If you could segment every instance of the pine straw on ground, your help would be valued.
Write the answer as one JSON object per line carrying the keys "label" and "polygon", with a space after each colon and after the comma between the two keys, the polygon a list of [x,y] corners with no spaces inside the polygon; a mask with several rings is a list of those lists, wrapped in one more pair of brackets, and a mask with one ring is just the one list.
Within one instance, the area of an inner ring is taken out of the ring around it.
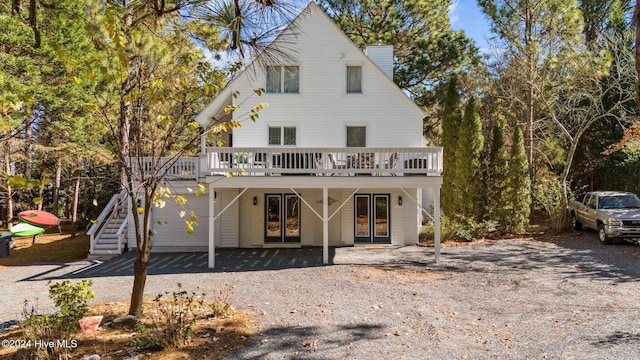
{"label": "pine straw on ground", "polygon": [[[104,326],[116,318],[127,314],[128,303],[124,302],[93,305],[85,315],[89,316],[100,315],[104,316],[102,325],[94,335],[90,336],[79,333],[72,335],[69,340],[77,340],[77,347],[70,351],[69,356],[74,359],[96,354],[103,360],[120,359],[138,355],[143,358],[175,360],[180,359],[219,359],[223,358],[233,351],[243,347],[249,336],[253,335],[256,325],[248,314],[242,311],[232,309],[225,315],[214,318],[208,318],[202,314],[194,327],[192,334],[185,345],[179,348],[173,348],[143,347],[149,342],[144,340],[153,334],[151,330],[144,331],[139,327],[122,327]],[[0,359],[22,358],[26,354],[25,350],[20,351],[16,348],[2,347],[0,351]],[[16,329],[5,333],[0,333],[0,341],[25,339],[21,329]],[[148,320],[142,319],[141,324],[144,329],[150,329],[151,325]],[[152,309],[152,299],[145,300],[145,309]],[[59,339],[50,339],[54,341]]]}
{"label": "pine straw on ground", "polygon": [[[128,301],[94,305],[87,312],[87,316],[100,315],[104,316],[102,324],[94,336],[88,336],[78,333],[71,336],[70,340],[77,340],[78,347],[70,351],[71,359],[81,358],[85,355],[99,354],[103,360],[126,358],[135,354],[140,354],[142,358],[158,358],[171,360],[182,359],[221,359],[231,352],[242,347],[255,330],[255,323],[247,313],[232,309],[224,316],[208,319],[205,314],[200,314],[202,318],[195,325],[191,337],[186,345],[180,348],[167,348],[160,350],[152,348],[142,348],[136,345],[144,344],[144,338],[152,334],[139,332],[134,328],[118,328],[103,326],[115,318],[126,315],[129,307]],[[78,233],[75,238],[71,238],[68,229],[63,226],[62,233],[56,228],[48,228],[47,233],[39,236],[37,244],[33,244],[33,237],[13,237],[9,257],[0,258],[0,268],[5,267],[39,264],[58,264],[86,259],[89,248],[89,240],[84,231]],[[20,351],[14,347],[2,346],[0,350],[0,359],[30,358],[24,349]],[[0,340],[27,340],[19,328],[6,332],[0,333]],[[145,303],[145,309],[151,309],[153,301],[149,298]],[[148,328],[147,323],[143,318],[143,325]],[[42,339],[48,341],[57,339]]]}
{"label": "pine straw on ground", "polygon": [[50,227],[45,233],[38,236],[37,243],[33,244],[33,237],[12,237],[10,255],[7,257],[0,258],[0,268],[11,266],[19,266],[37,264],[56,264],[81,260],[86,259],[89,251],[89,238],[84,231],[78,231],[76,237],[72,238],[67,227],[62,227],[62,233],[57,227]]}

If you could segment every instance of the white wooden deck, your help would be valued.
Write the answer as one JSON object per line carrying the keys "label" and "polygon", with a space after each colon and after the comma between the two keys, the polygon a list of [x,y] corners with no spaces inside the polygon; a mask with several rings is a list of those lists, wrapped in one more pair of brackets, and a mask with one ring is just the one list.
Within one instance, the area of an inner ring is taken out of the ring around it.
{"label": "white wooden deck", "polygon": [[224,175],[229,172],[233,174],[239,173],[244,176],[287,175],[342,176],[361,174],[368,174],[380,176],[402,176],[413,175],[440,176],[442,172],[442,148],[277,148],[273,147],[259,148],[208,148],[206,154],[202,156],[200,163],[200,174],[206,176]]}
{"label": "white wooden deck", "polygon": [[279,176],[284,175],[305,176],[351,176],[362,174],[377,176],[441,176],[443,164],[441,147],[401,148],[340,148],[246,147],[241,148],[231,147],[209,147],[207,152],[199,157],[183,157],[172,163],[171,158],[155,159],[145,159],[133,163],[138,166],[142,165],[148,170],[169,165],[166,173],[168,179],[196,179],[211,176],[224,176],[228,174],[246,176]]}

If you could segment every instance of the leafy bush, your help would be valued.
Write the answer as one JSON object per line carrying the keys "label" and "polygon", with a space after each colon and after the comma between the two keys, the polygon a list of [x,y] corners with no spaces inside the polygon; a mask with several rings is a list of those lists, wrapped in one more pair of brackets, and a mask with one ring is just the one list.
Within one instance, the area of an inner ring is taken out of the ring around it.
{"label": "leafy bush", "polygon": [[[540,177],[534,187],[534,193],[533,193],[536,203],[543,207],[549,218],[552,231],[556,233],[562,232],[568,228],[570,216],[568,210],[568,205],[567,201],[570,200],[562,194],[562,184],[560,180],[549,175]],[[567,183],[567,188],[570,188]]]}
{"label": "leafy bush", "polygon": [[182,285],[178,283],[178,291],[164,293],[156,296],[153,302],[152,317],[152,323],[158,337],[159,344],[164,347],[174,347],[178,348],[184,345],[187,341],[202,309],[205,308],[204,298],[204,294],[188,293],[182,289]]}
{"label": "leafy bush", "polygon": [[56,314],[68,332],[76,332],[78,329],[78,322],[88,310],[89,304],[94,299],[94,292],[89,288],[92,284],[92,280],[86,280],[73,284],[69,279],[61,282],[52,284],[49,280],[49,296],[53,301],[55,306],[61,310]]}
{"label": "leafy bush", "polygon": [[[86,280],[74,284],[66,280],[58,283],[49,283],[49,296],[59,310],[52,315],[39,314],[34,306],[30,307],[28,301],[24,302],[22,315],[24,319],[22,326],[26,339],[32,342],[44,340],[57,340],[68,339],[70,334],[77,332],[78,328],[78,321],[83,317],[87,310],[90,302],[95,295],[90,288],[93,282]],[[70,348],[62,346],[42,347],[34,346],[26,349],[34,357],[40,359],[65,359],[70,358]]]}
{"label": "leafy bush", "polygon": [[490,232],[495,230],[497,223],[491,220],[485,220],[478,222],[472,218],[468,217],[459,217],[453,224],[453,228],[456,235],[459,239],[469,242],[472,242],[484,237]]}
{"label": "leafy bush", "polygon": [[[472,242],[484,237],[490,232],[495,231],[497,226],[497,222],[492,220],[485,220],[477,223],[473,218],[461,216],[455,216],[453,217],[441,216],[441,240],[444,241],[457,239]],[[434,226],[433,222],[429,222],[424,226],[420,235],[421,240],[428,239],[434,240]]]}
{"label": "leafy bush", "polygon": [[[453,240],[455,236],[455,232],[451,222],[448,217],[443,215],[441,218],[441,241]],[[428,221],[421,230],[420,237],[420,241],[429,240],[434,240],[435,229],[435,225],[433,221]]]}

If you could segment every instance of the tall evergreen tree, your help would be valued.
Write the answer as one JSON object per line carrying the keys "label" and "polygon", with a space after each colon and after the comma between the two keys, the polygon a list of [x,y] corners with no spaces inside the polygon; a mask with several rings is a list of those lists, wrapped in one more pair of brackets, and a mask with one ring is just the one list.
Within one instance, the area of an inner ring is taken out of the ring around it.
{"label": "tall evergreen tree", "polygon": [[482,188],[482,164],[481,157],[484,146],[484,137],[482,131],[482,126],[476,103],[476,99],[472,96],[469,100],[465,108],[464,115],[459,131],[459,136],[455,154],[455,164],[456,170],[453,187],[455,186],[457,215],[468,217],[479,220],[481,214],[482,196],[485,193]]}
{"label": "tall evergreen tree", "polygon": [[504,130],[504,126],[501,121],[497,121],[492,132],[492,140],[487,174],[488,194],[487,198],[489,218],[498,222],[502,226],[506,225],[509,214],[505,210],[504,201],[503,201],[507,177],[508,156],[503,134]]}
{"label": "tall evergreen tree", "polygon": [[457,78],[452,76],[447,85],[447,94],[443,105],[442,124],[442,132],[443,160],[444,167],[443,170],[443,181],[441,199],[442,209],[445,215],[452,214],[455,212],[456,197],[454,183],[456,171],[455,154],[458,143],[458,134],[462,119],[462,115],[460,97],[457,90]]}
{"label": "tall evergreen tree", "polygon": [[525,232],[529,224],[531,196],[530,189],[530,180],[528,174],[528,165],[522,130],[520,126],[516,126],[514,131],[513,140],[507,172],[506,187],[504,191],[504,200],[508,213],[508,220],[506,228],[508,231],[519,234]]}
{"label": "tall evergreen tree", "polygon": [[463,31],[451,29],[448,13],[453,1],[449,0],[390,0],[373,2],[369,0],[323,0],[318,2],[348,37],[362,48],[379,43],[394,45],[394,81],[402,88],[410,93],[419,105],[429,106],[433,104],[433,96],[437,96],[431,90],[446,82],[451,75],[460,73],[463,68],[475,65],[480,62],[473,40],[467,38]]}
{"label": "tall evergreen tree", "polygon": [[577,0],[550,0],[532,1],[510,0],[478,0],[479,5],[489,20],[489,26],[500,42],[502,67],[501,82],[507,82],[508,86],[503,85],[499,96],[505,99],[509,108],[518,109],[519,114],[510,121],[516,121],[523,126],[531,181],[535,181],[536,149],[540,131],[547,124],[544,120],[545,110],[555,98],[560,98],[565,95],[559,93],[562,85],[567,83],[567,72],[561,64],[571,62],[584,47],[582,16]]}

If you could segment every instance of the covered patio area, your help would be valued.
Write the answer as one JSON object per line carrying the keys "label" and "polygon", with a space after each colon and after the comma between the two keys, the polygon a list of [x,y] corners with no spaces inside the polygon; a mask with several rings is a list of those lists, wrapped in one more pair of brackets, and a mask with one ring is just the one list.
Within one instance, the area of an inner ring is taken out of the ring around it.
{"label": "covered patio area", "polygon": [[[322,228],[322,264],[326,265],[330,263],[329,221],[343,210],[346,204],[352,200],[355,193],[369,189],[391,189],[402,192],[406,206],[414,206],[427,217],[434,222],[435,234],[435,261],[439,262],[440,252],[440,189],[442,182],[442,178],[438,176],[360,177],[263,177],[241,176],[230,177],[222,176],[211,176],[206,178],[209,196],[208,243],[208,268],[216,268],[216,225],[216,221],[250,189],[282,189],[297,195],[307,209],[320,220]],[[432,212],[422,207],[418,200],[407,189],[420,189],[423,188],[432,188],[434,193],[433,208]],[[237,189],[238,193],[231,201],[217,210],[215,204],[216,189]],[[305,189],[312,189],[321,190],[322,198],[316,202],[321,203],[321,211],[316,210],[312,204],[298,193]],[[350,195],[343,198],[329,211],[330,196],[328,192],[333,189],[348,189]],[[253,206],[257,203],[255,197]]]}

